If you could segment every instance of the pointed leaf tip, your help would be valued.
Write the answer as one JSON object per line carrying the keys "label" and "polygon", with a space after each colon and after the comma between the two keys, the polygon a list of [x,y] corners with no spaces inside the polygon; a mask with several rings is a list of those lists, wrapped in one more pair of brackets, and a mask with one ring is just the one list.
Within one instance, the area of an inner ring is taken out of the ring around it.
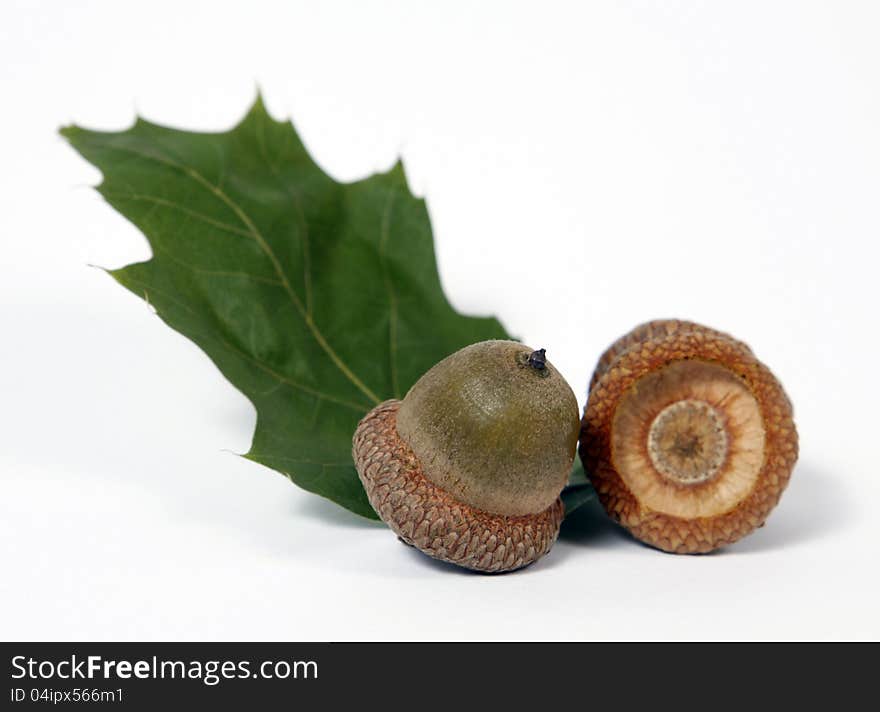
{"label": "pointed leaf tip", "polygon": [[64,125],[58,128],[58,135],[71,142],[77,134],[81,132],[80,128],[73,124]]}

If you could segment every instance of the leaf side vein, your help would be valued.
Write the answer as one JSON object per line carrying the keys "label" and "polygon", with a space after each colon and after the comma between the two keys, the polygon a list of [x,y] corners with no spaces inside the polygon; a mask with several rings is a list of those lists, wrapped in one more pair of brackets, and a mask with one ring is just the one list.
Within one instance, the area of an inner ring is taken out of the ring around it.
{"label": "leaf side vein", "polygon": [[[317,398],[336,403],[352,409],[361,414],[369,410],[370,406],[340,398],[298,382],[278,372],[260,359],[238,348],[234,344],[217,333],[211,333],[210,337],[217,340],[228,349],[243,358],[281,383],[293,388],[304,392]],[[197,318],[199,315],[191,308],[166,292],[129,275],[125,275],[125,280],[143,289],[145,301],[155,307],[148,297],[148,292],[158,294],[182,310]]]}

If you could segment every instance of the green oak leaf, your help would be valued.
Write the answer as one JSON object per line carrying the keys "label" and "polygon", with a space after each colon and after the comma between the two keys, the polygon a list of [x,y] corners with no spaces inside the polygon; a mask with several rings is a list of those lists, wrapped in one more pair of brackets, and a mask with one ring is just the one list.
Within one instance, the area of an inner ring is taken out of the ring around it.
{"label": "green oak leaf", "polygon": [[351,437],[359,419],[378,402],[403,395],[420,375],[446,355],[479,340],[509,337],[497,319],[464,316],[455,311],[444,296],[438,274],[428,213],[424,201],[411,195],[401,162],[388,171],[347,185],[332,180],[311,159],[290,122],[272,120],[259,97],[241,123],[226,133],[194,133],[164,127],[140,119],[126,132],[97,132],[70,125],[60,131],[75,149],[104,174],[98,193],[145,234],[153,251],[152,259],[109,272],[120,284],[149,302],[167,324],[196,343],[257,409],[257,424],[247,458],[279,471],[300,487],[325,497],[365,517],[375,518],[351,461]]}

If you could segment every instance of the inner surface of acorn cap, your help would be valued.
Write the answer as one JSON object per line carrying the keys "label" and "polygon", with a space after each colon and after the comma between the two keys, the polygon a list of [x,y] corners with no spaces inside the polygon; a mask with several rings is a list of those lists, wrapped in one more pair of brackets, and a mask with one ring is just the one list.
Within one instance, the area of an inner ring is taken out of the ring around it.
{"label": "inner surface of acorn cap", "polygon": [[619,402],[612,424],[612,460],[622,479],[643,505],[655,511],[682,518],[711,517],[731,510],[751,492],[763,465],[765,435],[759,406],[749,389],[730,371],[716,364],[695,360],[675,361],[639,379]]}
{"label": "inner surface of acorn cap", "polygon": [[655,417],[648,434],[648,452],[654,468],[662,475],[681,484],[693,484],[709,480],[716,474],[727,458],[729,440],[721,413],[704,401],[685,399],[669,404]]}
{"label": "inner surface of acorn cap", "polygon": [[586,471],[606,512],[638,539],[661,550],[683,554],[704,553],[734,543],[764,524],[789,482],[798,454],[798,439],[791,402],[778,379],[744,342],[713,328],[684,320],[656,320],[639,325],[615,341],[600,357],[593,377],[581,427],[580,454]]}
{"label": "inner surface of acorn cap", "polygon": [[460,501],[483,512],[518,517],[543,511],[557,499],[568,478],[577,443],[579,424],[577,400],[566,381],[546,358],[545,353],[511,341],[489,341],[468,346],[438,363],[420,378],[405,397],[397,415],[397,431],[419,459],[424,476]]}

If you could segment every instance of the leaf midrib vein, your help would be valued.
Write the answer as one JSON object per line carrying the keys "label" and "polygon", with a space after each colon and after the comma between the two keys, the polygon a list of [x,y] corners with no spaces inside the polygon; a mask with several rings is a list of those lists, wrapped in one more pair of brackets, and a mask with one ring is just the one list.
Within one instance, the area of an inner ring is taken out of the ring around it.
{"label": "leaf midrib vein", "polygon": [[293,289],[276,255],[246,211],[222,189],[209,181],[194,168],[163,155],[155,155],[128,147],[115,145],[111,148],[168,166],[183,172],[213,194],[232,210],[270,261],[291,301],[305,323],[313,337],[338,369],[349,379],[351,383],[374,403],[377,404],[382,400],[364,384],[342,360],[325,338]]}
{"label": "leaf midrib vein", "polygon": [[[291,198],[296,208],[300,223],[301,231],[303,266],[303,285],[305,296],[305,309],[307,314],[312,315],[311,261],[309,228],[306,220],[299,190],[292,187],[283,178],[278,166],[271,160],[266,146],[264,129],[266,116],[261,114],[261,119],[258,123],[257,137],[261,155],[278,182]],[[290,131],[285,134],[285,140],[289,141]],[[278,155],[283,155],[280,149]]]}

